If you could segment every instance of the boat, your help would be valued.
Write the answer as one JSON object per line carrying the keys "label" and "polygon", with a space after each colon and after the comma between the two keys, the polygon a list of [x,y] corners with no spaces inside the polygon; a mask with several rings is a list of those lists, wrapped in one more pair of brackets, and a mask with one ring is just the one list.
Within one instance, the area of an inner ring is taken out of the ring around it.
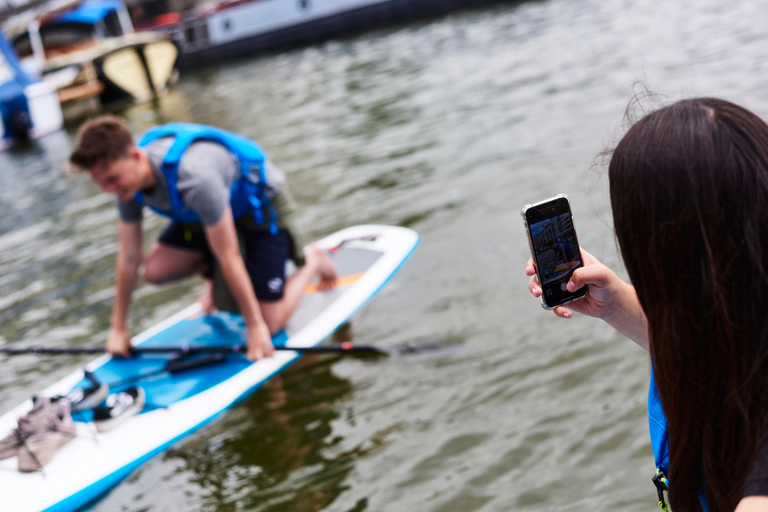
{"label": "boat", "polygon": [[5,150],[16,141],[39,138],[61,129],[63,125],[63,117],[54,88],[24,70],[18,57],[4,35],[0,32],[0,112],[2,119],[0,123],[0,150]]}
{"label": "boat", "polygon": [[[3,510],[61,512],[73,511],[93,502],[117,485],[141,464],[211,421],[257,389],[301,356],[294,350],[279,350],[274,356],[251,363],[238,353],[228,352],[213,362],[198,359],[174,360],[179,371],[168,370],[171,356],[148,352],[128,358],[101,357],[86,366],[90,376],[110,386],[112,392],[138,385],[145,391],[146,403],[141,413],[128,418],[113,430],[98,434],[89,412],[73,413],[77,430],[76,437],[60,448],[42,471],[27,473],[16,472],[16,457],[0,461],[0,486],[3,490]],[[316,243],[328,250],[339,271],[337,287],[331,290],[319,290],[312,283],[285,329],[273,337],[274,345],[292,349],[317,346],[329,337],[384,286],[414,251],[419,242],[419,235],[411,229],[396,226],[362,225],[341,230]],[[241,316],[222,312],[203,316],[197,303],[134,338],[134,345],[143,349],[173,345],[192,355],[195,348],[244,344],[244,325]],[[42,392],[42,396],[65,395],[74,388],[89,386],[80,369]],[[0,436],[15,427],[17,419],[31,409],[33,403],[29,400],[0,417]]]}
{"label": "boat", "polygon": [[180,5],[166,0],[150,0],[136,3],[136,13],[142,5],[152,6],[155,17],[133,15],[137,24],[143,28],[168,32],[180,48],[180,66],[185,67],[216,62],[222,58],[238,56],[264,50],[311,43],[334,36],[355,33],[372,26],[405,21],[419,17],[441,15],[461,7],[469,7],[492,3],[500,0],[226,0],[202,5],[183,12],[162,9],[162,5]]}
{"label": "boat", "polygon": [[86,0],[41,14],[36,12],[22,23],[17,19],[10,21],[15,26],[5,28],[15,49],[27,69],[42,75],[44,81],[55,87],[67,121],[74,120],[99,112],[105,107],[113,107],[130,102],[147,100],[162,94],[178,77],[176,66],[178,55],[177,45],[165,34],[151,31],[135,32],[126,8],[122,0]]}

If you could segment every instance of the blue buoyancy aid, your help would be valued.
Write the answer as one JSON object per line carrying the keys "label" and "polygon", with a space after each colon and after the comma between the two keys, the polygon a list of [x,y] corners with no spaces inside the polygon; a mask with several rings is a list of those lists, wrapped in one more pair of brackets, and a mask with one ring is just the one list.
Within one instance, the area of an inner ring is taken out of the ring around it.
{"label": "blue buoyancy aid", "polygon": [[[664,499],[663,492],[668,490],[669,482],[667,476],[669,472],[669,448],[668,423],[661,404],[661,400],[656,386],[654,374],[652,369],[647,403],[650,435],[656,468],[656,474],[653,479],[657,489],[660,509],[667,511],[667,506]],[[707,512],[706,494],[702,488],[699,498],[704,511]]]}
{"label": "blue buoyancy aid", "polygon": [[[269,185],[265,166],[266,154],[258,144],[243,136],[214,127],[200,124],[184,123],[170,123],[148,130],[138,142],[138,147],[144,147],[161,138],[173,136],[174,140],[163,159],[161,170],[166,178],[171,210],[166,211],[151,207],[153,211],[178,222],[193,223],[200,222],[199,215],[185,206],[178,191],[178,167],[183,154],[194,141],[204,140],[220,144],[237,158],[240,168],[239,176],[232,184],[230,190],[230,204],[234,218],[238,219],[249,213],[253,214],[254,222],[258,225],[264,224],[264,207],[269,213],[269,229],[272,234],[277,234],[277,215],[265,191]],[[139,190],[133,199],[137,204],[144,205],[143,195]]]}

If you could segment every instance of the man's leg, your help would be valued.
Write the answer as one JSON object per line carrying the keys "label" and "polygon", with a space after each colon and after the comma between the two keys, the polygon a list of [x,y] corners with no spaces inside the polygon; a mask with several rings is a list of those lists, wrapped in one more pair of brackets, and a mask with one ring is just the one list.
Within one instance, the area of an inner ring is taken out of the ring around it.
{"label": "man's leg", "polygon": [[283,297],[277,301],[259,301],[261,312],[272,334],[279,332],[287,322],[295,310],[304,294],[307,286],[314,277],[319,276],[319,289],[328,289],[334,287],[337,277],[337,271],[327,252],[314,245],[306,256],[306,264],[298,269],[285,283]]}
{"label": "man's leg", "polygon": [[152,244],[148,252],[144,266],[143,277],[145,281],[155,284],[160,284],[180,279],[201,273],[206,277],[206,289],[200,297],[200,301],[204,312],[210,312],[214,309],[212,299],[212,286],[210,276],[211,255],[202,229],[194,229],[171,221],[160,236],[158,241]]}
{"label": "man's leg", "polygon": [[210,275],[211,264],[206,254],[195,250],[187,249],[182,249],[159,242],[155,242],[150,248],[146,260],[143,275],[145,281],[154,284],[161,284],[178,280],[198,274],[202,275],[205,279],[204,291],[197,297],[203,313],[208,314],[215,312],[216,308],[213,298],[213,281]]}
{"label": "man's leg", "polygon": [[198,251],[171,246],[158,241],[152,244],[148,252],[145,263],[143,277],[145,281],[154,284],[161,284],[181,279],[202,272],[206,265],[204,254]]}
{"label": "man's leg", "polygon": [[318,275],[320,288],[329,288],[335,285],[337,276],[335,266],[326,252],[315,245],[306,256],[306,263],[293,274],[290,279],[285,280],[285,264],[289,257],[291,239],[288,231],[282,230],[276,235],[271,235],[265,231],[246,233],[246,265],[258,299],[262,316],[273,334],[282,329],[298,305],[308,284],[314,277]]}

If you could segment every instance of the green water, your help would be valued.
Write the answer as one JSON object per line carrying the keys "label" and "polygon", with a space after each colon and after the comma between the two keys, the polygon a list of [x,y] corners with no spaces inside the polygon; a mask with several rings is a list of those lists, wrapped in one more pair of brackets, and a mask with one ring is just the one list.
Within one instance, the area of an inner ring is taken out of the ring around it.
{"label": "green water", "polygon": [[[310,239],[353,224],[382,223],[410,226],[422,235],[422,245],[397,276],[337,338],[392,346],[427,337],[461,344],[458,350],[438,354],[365,361],[332,357],[305,358],[233,410],[167,452],[149,461],[93,508],[98,511],[424,511],[435,512],[655,510],[657,497],[650,481],[653,465],[645,417],[648,358],[640,349],[599,322],[584,318],[557,320],[528,295],[523,270],[528,250],[519,214],[522,205],[564,192],[571,196],[582,246],[620,271],[604,180],[594,157],[622,133],[623,115],[638,80],[670,99],[694,95],[716,95],[738,102],[767,118],[768,14],[759,3],[743,1],[552,0],[511,3],[372,32],[358,37],[185,73],[178,87],[155,104],[135,105],[120,113],[137,133],[161,121],[191,121],[215,124],[257,139],[287,172],[301,209],[298,222]],[[116,213],[111,200],[82,176],[61,177],[59,170],[71,147],[72,133],[59,133],[30,148],[0,155],[0,343],[103,344],[112,300]],[[85,363],[89,359],[22,356],[0,362],[0,412]],[[137,333],[194,301],[202,284],[195,280],[169,287],[141,286],[136,294],[130,327]],[[153,240],[164,221],[148,218],[146,244]]]}

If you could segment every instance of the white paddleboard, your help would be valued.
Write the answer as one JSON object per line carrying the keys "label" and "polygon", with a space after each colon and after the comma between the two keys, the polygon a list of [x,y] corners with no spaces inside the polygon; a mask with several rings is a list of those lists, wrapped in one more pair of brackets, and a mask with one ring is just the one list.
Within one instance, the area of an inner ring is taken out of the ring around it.
{"label": "white paddleboard", "polygon": [[[74,413],[78,436],[58,450],[42,472],[18,473],[16,456],[0,461],[0,508],[15,512],[38,511],[73,511],[101,497],[145,461],[190,434],[257,389],[299,356],[295,351],[277,351],[274,357],[250,363],[240,354],[227,354],[226,361],[173,373],[161,371],[170,356],[142,354],[125,360],[102,356],[86,366],[99,380],[110,383],[112,392],[128,386],[140,386],[146,391],[147,401],[143,411],[106,433],[95,433],[90,412]],[[345,322],[384,286],[418,245],[419,236],[410,229],[389,226],[363,225],[342,230],[319,241],[319,245],[329,251],[339,270],[339,284],[334,290],[320,291],[311,287],[285,329],[272,339],[275,344],[290,347],[308,347],[320,344]],[[203,317],[195,304],[134,338],[134,344],[143,346],[200,345],[219,346],[245,343],[241,316],[222,313]],[[44,396],[66,395],[73,387],[85,385],[82,371],[77,371],[40,393]],[[32,408],[31,399],[0,417],[0,438],[15,427],[17,419]]]}

